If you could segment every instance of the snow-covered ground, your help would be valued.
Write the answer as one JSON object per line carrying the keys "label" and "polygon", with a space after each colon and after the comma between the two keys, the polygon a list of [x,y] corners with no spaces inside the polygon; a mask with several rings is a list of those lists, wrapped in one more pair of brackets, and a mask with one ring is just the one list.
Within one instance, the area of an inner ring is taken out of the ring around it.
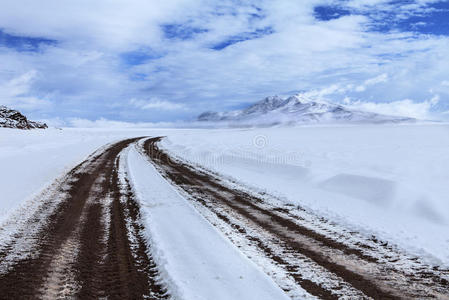
{"label": "snow-covered ground", "polygon": [[286,202],[299,204],[331,219],[368,234],[374,234],[394,243],[436,264],[449,265],[449,161],[449,125],[414,124],[406,125],[312,126],[308,127],[231,130],[207,130],[170,135],[162,141],[163,147],[173,154],[281,198]]}
{"label": "snow-covered ground", "polygon": [[[121,170],[127,172],[137,198],[141,204],[144,225],[160,270],[163,282],[168,285],[169,291],[176,299],[229,299],[229,297],[247,299],[288,299],[284,292],[262,271],[211,225],[161,177],[147,159],[133,148],[123,153]],[[53,181],[75,166],[98,148],[106,144],[129,137],[142,136],[155,136],[165,134],[184,134],[184,130],[154,130],[150,129],[108,130],[74,129],[35,131],[5,130],[0,131],[0,164],[2,168],[0,174],[1,207],[0,230],[4,221],[9,222],[8,228],[13,226],[7,216],[26,215],[35,208],[32,204],[39,201],[33,198]],[[190,134],[196,130],[189,130]]]}
{"label": "snow-covered ground", "polygon": [[[156,132],[148,129],[107,130],[101,129],[70,129],[24,130],[0,128],[0,224],[6,219],[9,214],[37,194],[46,186],[78,164],[98,148],[108,143],[122,139],[126,137],[143,136],[155,134],[160,134],[160,130]],[[166,130],[165,134],[171,131]]]}
{"label": "snow-covered ground", "polygon": [[219,233],[183,198],[174,189],[157,171],[144,156],[137,152],[132,146],[127,157],[127,166],[130,180],[133,184],[137,199],[140,203],[146,229],[154,251],[153,255],[163,272],[163,276],[167,281],[171,292],[175,299],[190,299],[194,300],[207,299],[289,299],[283,291],[262,271]]}
{"label": "snow-covered ground", "polygon": [[308,127],[251,129],[125,129],[78,129],[21,131],[13,129],[0,129],[0,224],[18,207],[27,205],[27,201],[102,145],[127,137],[144,136],[166,136],[161,145],[171,153],[276,196],[286,202],[299,204],[331,219],[366,233],[378,235],[438,264],[449,265],[449,176],[449,125],[416,125],[405,125],[312,126]]}

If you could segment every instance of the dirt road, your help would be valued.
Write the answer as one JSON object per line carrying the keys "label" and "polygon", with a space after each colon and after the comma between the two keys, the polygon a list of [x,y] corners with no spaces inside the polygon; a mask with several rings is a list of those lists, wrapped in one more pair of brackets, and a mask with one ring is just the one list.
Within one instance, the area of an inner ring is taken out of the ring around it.
{"label": "dirt road", "polygon": [[304,289],[309,293],[323,299],[337,299],[341,297],[356,299],[449,299],[448,271],[426,265],[417,258],[409,256],[392,246],[382,242],[373,237],[365,237],[355,232],[350,232],[306,211],[300,207],[294,207],[277,203],[244,191],[238,184],[225,181],[208,172],[174,159],[158,148],[157,143],[160,138],[146,140],[143,150],[162,175],[179,189],[186,198],[191,200],[195,207],[213,224],[220,230],[250,258],[257,263],[294,299],[299,289]]}
{"label": "dirt road", "polygon": [[42,195],[41,205],[30,219],[25,221],[8,244],[0,250],[0,299],[64,299],[68,298],[89,299],[97,299],[104,297],[110,299],[156,299],[167,298],[165,289],[156,281],[157,273],[153,260],[147,254],[140,223],[139,208],[127,183],[119,180],[118,168],[121,151],[139,139],[135,138],[122,141],[109,146],[94,154],[72,170],[49,191]]}
{"label": "dirt road", "polygon": [[349,231],[298,206],[287,205],[273,197],[246,190],[242,185],[169,156],[156,145],[161,138],[150,138],[137,143],[144,138],[133,138],[103,147],[56,182],[39,196],[38,205],[28,217],[15,219],[14,230],[5,225],[0,231],[10,232],[10,238],[0,244],[0,299],[170,299],[169,292],[159,280],[158,269],[151,255],[151,246],[145,242],[139,207],[124,167],[127,147],[134,144],[156,168],[198,211],[268,275],[293,299],[303,299],[305,293],[311,298],[332,299],[449,299],[449,271],[427,265],[419,259],[373,237]]}

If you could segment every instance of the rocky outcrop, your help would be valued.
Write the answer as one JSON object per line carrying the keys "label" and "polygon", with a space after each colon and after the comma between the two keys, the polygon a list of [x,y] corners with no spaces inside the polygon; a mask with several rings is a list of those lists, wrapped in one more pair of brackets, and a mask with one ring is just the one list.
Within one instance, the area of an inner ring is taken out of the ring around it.
{"label": "rocky outcrop", "polygon": [[27,117],[20,113],[19,111],[11,109],[5,106],[0,106],[0,127],[10,128],[23,129],[45,129],[49,127],[44,123],[36,122],[28,120]]}

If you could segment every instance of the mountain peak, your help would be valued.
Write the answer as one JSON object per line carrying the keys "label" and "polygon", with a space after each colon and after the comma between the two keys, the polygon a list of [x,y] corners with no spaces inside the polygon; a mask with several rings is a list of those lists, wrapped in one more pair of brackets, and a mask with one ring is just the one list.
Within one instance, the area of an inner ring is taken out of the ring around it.
{"label": "mountain peak", "polygon": [[285,99],[282,98],[276,95],[274,96],[269,96],[256,103],[252,105],[246,109],[244,111],[249,114],[255,112],[267,112],[275,109],[283,105],[284,105]]}
{"label": "mountain peak", "polygon": [[223,121],[235,123],[235,125],[240,125],[251,126],[258,125],[295,124],[318,123],[380,123],[397,122],[414,121],[410,118],[394,117],[368,112],[353,110],[348,108],[343,105],[327,101],[321,98],[318,94],[304,92],[285,98],[274,96],[269,96],[253,104],[246,109],[226,112],[208,112],[201,114],[198,118],[199,121],[207,121],[212,122]]}

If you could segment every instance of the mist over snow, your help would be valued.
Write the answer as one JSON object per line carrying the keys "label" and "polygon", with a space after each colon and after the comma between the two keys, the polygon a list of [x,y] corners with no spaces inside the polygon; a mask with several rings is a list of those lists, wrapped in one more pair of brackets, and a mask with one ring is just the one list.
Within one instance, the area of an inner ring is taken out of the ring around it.
{"label": "mist over snow", "polygon": [[309,92],[304,92],[286,98],[275,96],[267,97],[244,109],[225,112],[205,112],[198,116],[198,121],[227,126],[264,126],[287,125],[303,125],[323,123],[331,124],[362,124],[366,123],[377,124],[394,123],[417,122],[416,118],[405,117],[400,114],[401,112],[393,111],[389,114],[384,114],[371,112],[368,106],[366,110],[358,110],[359,106],[363,106],[370,105],[370,103],[363,103],[363,105],[355,105],[350,103],[350,101],[346,101],[345,105],[333,103],[322,98],[319,93]]}
{"label": "mist over snow", "polygon": [[100,120],[137,123],[169,122],[193,119],[204,110],[225,111],[243,108],[269,95],[291,95],[303,90],[326,94],[333,101],[376,113],[426,119],[449,119],[449,2],[434,0],[390,1],[383,0],[359,1],[312,0],[308,1],[275,0],[241,1],[229,0],[105,1],[45,1],[18,0],[3,2],[0,17],[0,104],[23,111],[30,118],[71,127],[73,119],[93,122]]}

